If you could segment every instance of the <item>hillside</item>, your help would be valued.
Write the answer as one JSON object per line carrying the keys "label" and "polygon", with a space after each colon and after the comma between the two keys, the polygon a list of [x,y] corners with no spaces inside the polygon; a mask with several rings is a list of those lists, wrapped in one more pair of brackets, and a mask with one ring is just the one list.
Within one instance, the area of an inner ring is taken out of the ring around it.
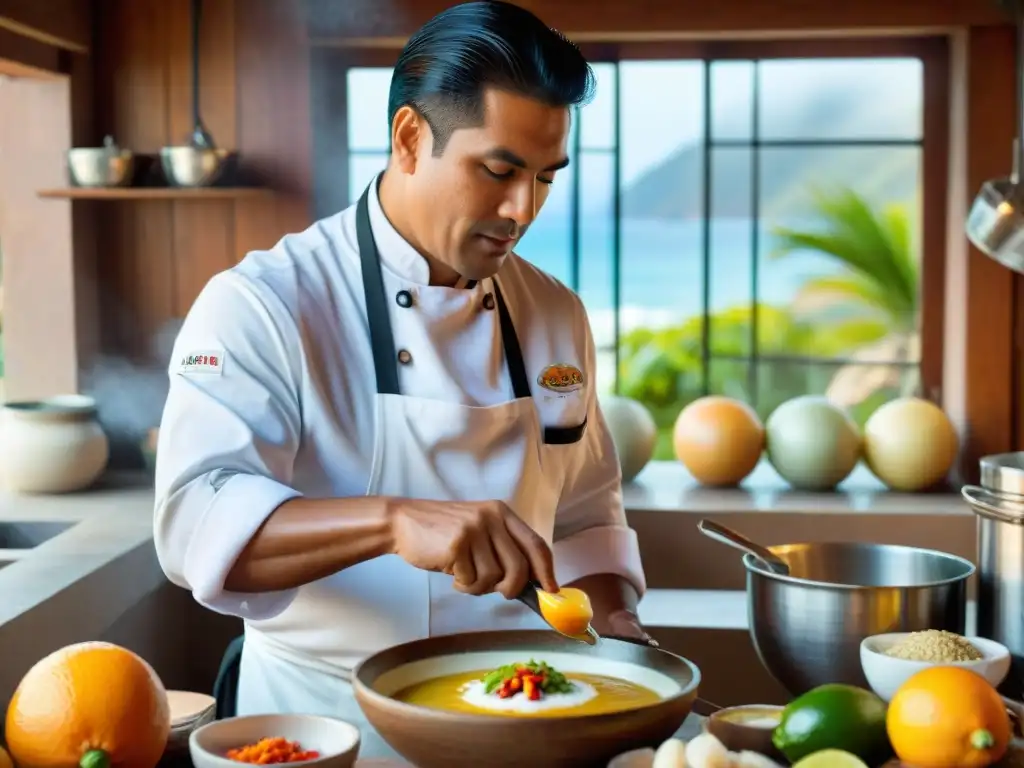
{"label": "hillside", "polygon": [[[913,146],[890,145],[849,148],[820,146],[760,149],[760,216],[774,218],[798,212],[804,207],[809,189],[816,184],[841,184],[850,186],[870,199],[890,201],[911,198],[919,187],[919,150]],[[887,129],[912,122],[914,105],[908,103],[908,87],[905,77],[880,85],[876,77],[867,82],[851,73],[844,80],[833,71],[824,74],[816,87],[800,87],[775,97],[786,102],[766,111],[762,129],[768,136],[807,136],[821,138],[884,138]],[[703,146],[696,142],[680,148],[659,163],[645,170],[623,189],[623,214],[631,218],[690,218],[702,216]],[[744,148],[720,148],[712,150],[712,216],[744,217],[750,214],[751,152]],[[716,115],[724,135],[743,135],[738,125],[749,116],[749,106],[741,104]]]}

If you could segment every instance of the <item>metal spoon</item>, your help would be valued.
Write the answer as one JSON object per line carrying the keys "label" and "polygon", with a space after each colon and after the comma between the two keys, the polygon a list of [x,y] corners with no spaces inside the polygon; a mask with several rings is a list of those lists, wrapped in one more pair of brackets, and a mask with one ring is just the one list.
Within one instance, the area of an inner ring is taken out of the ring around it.
{"label": "metal spoon", "polygon": [[788,564],[765,547],[752,541],[735,531],[706,519],[701,519],[698,524],[698,528],[705,536],[752,555],[763,563],[768,570],[780,575],[789,575],[789,569]]}
{"label": "metal spoon", "polygon": [[541,589],[540,584],[534,581],[529,581],[522,591],[516,599],[523,603],[543,619],[553,630],[566,637],[591,645],[595,645],[600,639],[593,627],[589,626],[584,634],[578,635],[566,635],[549,623],[541,611],[537,594],[537,590]]}

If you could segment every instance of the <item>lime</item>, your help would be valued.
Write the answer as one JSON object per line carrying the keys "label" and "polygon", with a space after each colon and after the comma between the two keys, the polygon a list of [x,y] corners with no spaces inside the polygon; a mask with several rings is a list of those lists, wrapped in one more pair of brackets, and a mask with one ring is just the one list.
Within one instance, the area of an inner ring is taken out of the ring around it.
{"label": "lime", "polygon": [[783,711],[779,724],[773,733],[773,744],[793,764],[812,754],[827,750],[841,750],[852,754],[872,765],[883,763],[891,754],[886,725],[887,706],[876,694],[858,687],[844,684],[827,684],[814,689],[793,700]]}
{"label": "lime", "polygon": [[867,764],[855,755],[842,750],[829,749],[814,753],[796,763],[792,768],[869,768]]}

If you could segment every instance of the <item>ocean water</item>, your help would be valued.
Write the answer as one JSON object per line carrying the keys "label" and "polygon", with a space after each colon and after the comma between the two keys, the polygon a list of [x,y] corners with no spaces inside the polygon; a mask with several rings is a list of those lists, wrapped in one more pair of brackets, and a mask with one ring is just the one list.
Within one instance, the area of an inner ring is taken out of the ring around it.
{"label": "ocean water", "polygon": [[[703,261],[703,221],[623,220],[620,278],[620,322],[623,326],[675,324],[702,313],[705,276],[709,283],[709,307],[712,312],[749,304],[754,300],[753,276],[755,260],[757,265],[757,301],[781,306],[790,303],[808,278],[842,273],[844,269],[831,258],[812,252],[795,253],[782,258],[773,258],[770,225],[759,224],[756,247],[752,239],[753,221],[741,219],[715,219],[710,224],[710,263],[706,276]],[[615,307],[613,288],[613,230],[610,218],[591,216],[582,221],[578,285],[571,286],[571,232],[565,222],[541,216],[526,235],[516,252],[578,291],[586,306],[597,337],[607,337]],[[803,222],[803,227],[813,227],[813,222]]]}

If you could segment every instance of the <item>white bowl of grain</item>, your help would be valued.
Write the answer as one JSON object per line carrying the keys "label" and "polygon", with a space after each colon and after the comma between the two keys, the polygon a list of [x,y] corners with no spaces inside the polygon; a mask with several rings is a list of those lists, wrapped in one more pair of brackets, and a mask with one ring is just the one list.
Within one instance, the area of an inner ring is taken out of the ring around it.
{"label": "white bowl of grain", "polygon": [[919,632],[889,633],[871,636],[863,640],[860,647],[862,669],[869,684],[876,694],[886,701],[890,700],[907,679],[919,671],[936,666],[953,666],[967,668],[981,675],[995,688],[1001,684],[1009,672],[1011,660],[1007,647],[995,641],[978,637],[966,637],[940,630],[926,630]]}

